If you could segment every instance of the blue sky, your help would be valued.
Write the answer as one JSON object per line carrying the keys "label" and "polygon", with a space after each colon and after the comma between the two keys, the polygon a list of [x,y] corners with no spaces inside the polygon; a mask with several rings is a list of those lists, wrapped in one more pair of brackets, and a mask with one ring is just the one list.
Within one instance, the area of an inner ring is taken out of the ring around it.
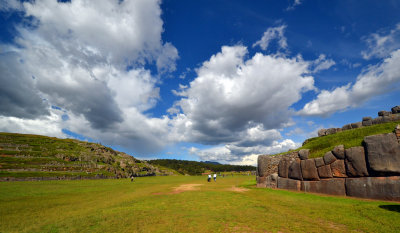
{"label": "blue sky", "polygon": [[166,158],[215,161],[234,164],[255,164],[257,155],[276,153],[298,147],[305,139],[315,136],[319,128],[340,127],[347,123],[360,121],[363,116],[377,117],[377,112],[400,104],[400,6],[399,1],[322,1],[300,0],[274,1],[231,1],[219,0],[209,1],[147,0],[123,1],[113,0],[95,1],[81,0],[65,1],[43,0],[32,1],[0,0],[0,131],[38,134],[61,137],[72,137],[101,143],[143,159]]}

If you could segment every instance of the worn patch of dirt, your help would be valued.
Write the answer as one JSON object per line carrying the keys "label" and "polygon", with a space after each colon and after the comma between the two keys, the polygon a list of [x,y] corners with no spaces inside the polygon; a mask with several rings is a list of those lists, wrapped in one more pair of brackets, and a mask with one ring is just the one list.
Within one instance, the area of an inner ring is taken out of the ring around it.
{"label": "worn patch of dirt", "polygon": [[199,186],[204,185],[202,184],[184,184],[174,188],[172,192],[164,193],[153,193],[153,195],[163,195],[178,194],[187,191],[194,191],[199,190]]}
{"label": "worn patch of dirt", "polygon": [[249,189],[237,187],[236,186],[232,186],[229,190],[229,191],[240,192],[244,192],[249,191]]}

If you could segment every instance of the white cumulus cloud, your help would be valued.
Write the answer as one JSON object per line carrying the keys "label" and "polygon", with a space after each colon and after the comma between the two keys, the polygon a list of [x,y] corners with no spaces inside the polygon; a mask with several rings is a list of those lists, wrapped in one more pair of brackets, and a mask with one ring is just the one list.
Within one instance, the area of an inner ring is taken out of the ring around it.
{"label": "white cumulus cloud", "polygon": [[364,59],[370,59],[374,57],[379,58],[385,58],[393,51],[400,48],[400,22],[395,27],[388,32],[382,31],[375,33],[370,34],[369,36],[363,37],[363,40],[368,46],[367,50],[362,51],[361,53]]}
{"label": "white cumulus cloud", "polygon": [[[143,113],[154,107],[159,98],[158,78],[151,75],[150,71],[145,69],[146,65],[154,65],[161,74],[175,70],[175,61],[178,57],[178,50],[170,43],[162,41],[163,23],[161,17],[160,0],[135,0],[129,1],[107,0],[102,1],[76,0],[65,2],[50,0],[37,1],[25,1],[22,5],[15,1],[11,1],[0,8],[3,11],[20,11],[25,18],[24,23],[16,26],[18,32],[13,45],[0,45],[2,49],[0,57],[2,68],[0,72],[1,91],[4,87],[7,91],[0,92],[0,131],[27,132],[41,134],[63,136],[62,129],[66,129],[106,144],[124,146],[140,153],[155,152],[167,144],[168,118],[152,118]],[[63,109],[64,119],[55,113],[51,105]]]}
{"label": "white cumulus cloud", "polygon": [[262,37],[259,41],[255,42],[252,47],[261,46],[259,47],[263,50],[267,50],[272,40],[277,40],[279,50],[280,49],[287,49],[288,46],[286,37],[284,36],[284,32],[287,26],[285,25],[280,25],[282,26],[268,28],[264,33]]}
{"label": "white cumulus cloud", "polygon": [[390,54],[390,56],[384,59],[382,63],[370,67],[357,77],[356,83],[352,84],[350,83],[346,85],[336,88],[331,91],[323,90],[319,93],[316,99],[306,104],[298,113],[301,115],[312,115],[327,116],[337,111],[344,110],[350,107],[355,107],[376,96],[392,91],[399,90],[400,84],[400,48]]}

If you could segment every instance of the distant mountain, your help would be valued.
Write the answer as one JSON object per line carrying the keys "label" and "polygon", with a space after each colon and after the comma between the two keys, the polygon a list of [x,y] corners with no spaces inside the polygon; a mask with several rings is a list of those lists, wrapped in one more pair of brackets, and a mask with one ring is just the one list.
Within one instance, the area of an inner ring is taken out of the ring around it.
{"label": "distant mountain", "polygon": [[203,163],[212,164],[217,165],[221,165],[221,163],[213,161],[200,161]]}
{"label": "distant mountain", "polygon": [[103,178],[125,178],[131,176],[172,175],[178,173],[168,168],[162,168],[137,159],[127,154],[112,149],[96,143],[92,143],[71,139],[61,139],[37,135],[33,135],[10,133],[0,133],[0,180],[26,180],[49,179],[86,179]]}

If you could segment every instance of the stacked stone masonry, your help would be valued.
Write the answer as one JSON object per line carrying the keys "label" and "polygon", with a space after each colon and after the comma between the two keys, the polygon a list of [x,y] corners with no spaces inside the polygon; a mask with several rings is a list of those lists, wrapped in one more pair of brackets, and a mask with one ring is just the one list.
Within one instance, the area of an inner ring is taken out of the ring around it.
{"label": "stacked stone masonry", "polygon": [[385,111],[379,111],[378,113],[378,117],[374,119],[370,117],[363,117],[361,122],[358,122],[345,125],[341,128],[337,128],[321,129],[317,132],[319,137],[334,134],[338,132],[353,129],[370,126],[377,124],[380,124],[390,122],[400,121],[400,106],[396,106],[391,109],[391,112]]}
{"label": "stacked stone masonry", "polygon": [[343,145],[336,146],[332,151],[328,152],[321,158],[309,158],[309,150],[304,149],[297,152],[293,152],[289,154],[276,156],[260,155],[258,159],[258,166],[257,187],[277,188],[298,191],[365,198],[396,201],[400,201],[400,145],[399,141],[400,137],[400,126],[398,126],[393,133],[368,136],[364,138],[363,146],[349,148],[345,149]]}

